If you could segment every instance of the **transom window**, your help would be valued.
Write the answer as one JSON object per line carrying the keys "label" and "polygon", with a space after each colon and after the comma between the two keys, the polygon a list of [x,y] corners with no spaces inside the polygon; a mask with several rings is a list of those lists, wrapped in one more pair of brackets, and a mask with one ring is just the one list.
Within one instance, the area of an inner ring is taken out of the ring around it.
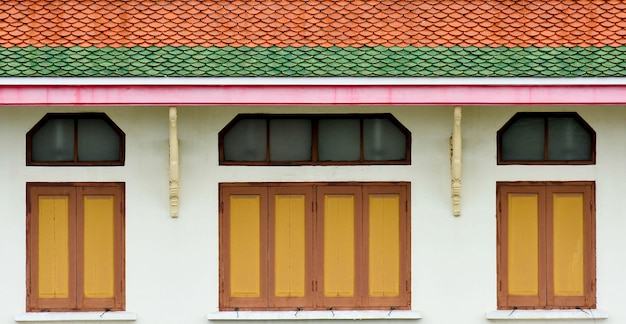
{"label": "transom window", "polygon": [[220,164],[259,165],[289,165],[334,164],[410,164],[410,132],[390,114],[376,114],[374,115],[239,115],[220,132]]}
{"label": "transom window", "polygon": [[124,165],[124,156],[125,134],[103,113],[49,113],[34,126],[27,134],[27,165],[78,165],[82,166],[97,165]]}
{"label": "transom window", "polygon": [[313,309],[410,309],[410,258],[409,183],[283,183],[279,184],[251,183],[247,184],[220,184],[221,213],[220,218],[220,310]]}
{"label": "transom window", "polygon": [[566,112],[542,113],[525,113],[518,113],[498,131],[498,164],[595,164],[595,132],[578,114]]}

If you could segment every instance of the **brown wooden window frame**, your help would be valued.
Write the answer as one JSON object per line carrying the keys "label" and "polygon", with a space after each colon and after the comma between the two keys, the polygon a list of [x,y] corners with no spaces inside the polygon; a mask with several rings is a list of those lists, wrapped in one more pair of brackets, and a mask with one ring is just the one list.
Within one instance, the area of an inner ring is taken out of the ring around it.
{"label": "brown wooden window frame", "polygon": [[[570,182],[497,182],[497,237],[498,309],[592,309],[596,307],[596,280],[595,257],[596,253],[595,240],[595,183],[590,181],[574,181]],[[557,296],[554,292],[554,279],[553,215],[551,211],[553,207],[552,193],[583,193],[583,288],[584,292],[582,296]],[[529,295],[525,296],[508,294],[508,197],[509,193],[537,194],[538,200],[538,284],[539,294],[535,296]]]}
{"label": "brown wooden window frame", "polygon": [[[389,310],[396,309],[403,310],[410,309],[410,195],[410,184],[402,182],[396,183],[220,183],[220,190],[220,310],[317,310],[366,309],[371,310],[382,309]],[[306,265],[305,269],[306,293],[304,297],[275,297],[273,293],[274,281],[272,277],[274,264],[273,245],[274,238],[272,197],[277,194],[289,195],[294,194],[305,196],[306,215]],[[323,244],[324,240],[323,200],[326,193],[343,195],[352,193],[355,198],[355,242],[354,279],[355,297],[328,297],[323,294],[324,278],[323,274],[324,266]],[[368,254],[369,245],[368,204],[365,199],[369,194],[398,194],[400,206],[399,244],[399,295],[391,297],[368,297]],[[260,195],[261,218],[260,229],[261,233],[260,252],[261,265],[260,270],[260,297],[230,297],[230,224],[229,220],[230,206],[228,200],[231,195]]]}
{"label": "brown wooden window frame", "polygon": [[[26,135],[26,165],[29,166],[123,166],[125,163],[125,133],[104,113],[48,113],[29,130]],[[119,137],[119,160],[107,161],[78,161],[78,126],[77,124],[79,119],[96,119],[105,121]],[[33,161],[33,137],[43,126],[47,122],[53,119],[66,119],[73,120],[74,124],[74,152],[72,161]]]}
{"label": "brown wooden window frame", "polygon": [[[591,165],[596,163],[596,134],[592,127],[578,114],[574,112],[518,112],[501,128],[497,131],[497,164],[500,165]],[[548,118],[573,118],[589,133],[591,142],[590,152],[591,156],[589,160],[549,160],[548,154],[549,150],[548,143]],[[543,160],[505,160],[502,156],[502,137],[509,127],[522,118],[544,118],[544,155]]]}
{"label": "brown wooden window frame", "polygon": [[[294,165],[411,165],[411,132],[403,125],[390,113],[382,113],[380,114],[239,114],[219,132],[219,161],[220,165],[275,165],[279,166]],[[336,119],[359,120],[360,126],[360,155],[359,160],[351,161],[320,161],[318,158],[318,121],[326,119]],[[302,119],[312,121],[311,148],[311,161],[270,161],[270,129],[269,125],[270,121],[276,119]],[[225,159],[224,150],[224,137],[239,121],[245,119],[266,120],[266,132],[267,144],[265,156],[265,161],[229,161]],[[405,158],[398,160],[366,160],[364,157],[364,150],[363,121],[366,119],[386,119],[393,123],[402,133],[405,137]]]}
{"label": "brown wooden window frame", "polygon": [[[125,311],[125,204],[124,200],[125,192],[125,184],[114,182],[92,183],[43,183],[33,182],[26,184],[27,210],[26,220],[27,224],[27,298],[26,307],[28,312],[68,312],[91,311]],[[110,298],[85,297],[82,283],[84,279],[83,245],[84,239],[82,211],[83,211],[83,197],[87,195],[102,195],[113,196],[115,200],[113,229],[114,229],[113,265],[114,295]],[[52,196],[67,196],[69,200],[68,228],[69,274],[69,296],[65,298],[44,298],[38,296],[39,280],[38,265],[39,261],[38,234],[38,199],[39,195]]]}

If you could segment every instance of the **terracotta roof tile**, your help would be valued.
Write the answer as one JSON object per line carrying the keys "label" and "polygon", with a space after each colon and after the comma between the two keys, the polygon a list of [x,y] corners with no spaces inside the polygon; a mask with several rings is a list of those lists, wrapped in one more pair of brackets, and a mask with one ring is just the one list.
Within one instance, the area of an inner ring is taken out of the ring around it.
{"label": "terracotta roof tile", "polygon": [[[192,43],[201,46],[235,43],[239,46],[254,44],[258,46],[309,46],[316,43],[325,46],[351,46],[355,44],[411,46],[470,46],[551,46],[615,46],[626,45],[624,30],[626,26],[626,2],[618,0],[527,0],[523,1],[503,0],[357,0],[353,1],[337,0],[252,0],[248,1],[204,0],[187,1],[179,0],[164,1],[152,0],[68,0],[60,3],[40,0],[7,0],[0,2],[0,26],[14,28],[0,28],[0,46],[28,45],[47,46],[100,46],[104,43],[128,47]],[[372,31],[366,35],[349,32],[359,27]],[[197,28],[198,33],[189,34],[183,33],[192,26]],[[319,28],[311,32],[304,31],[315,26]]]}

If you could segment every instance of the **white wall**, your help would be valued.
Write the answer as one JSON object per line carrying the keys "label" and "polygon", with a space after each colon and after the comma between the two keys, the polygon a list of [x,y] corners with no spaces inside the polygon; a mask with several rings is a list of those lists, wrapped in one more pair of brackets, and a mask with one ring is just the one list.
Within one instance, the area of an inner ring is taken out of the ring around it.
{"label": "white wall", "polygon": [[[14,323],[15,315],[25,312],[25,183],[31,181],[124,181],[126,185],[126,310],[139,314],[136,324],[182,323],[207,323],[207,314],[218,310],[218,182],[305,181],[411,181],[412,234],[412,306],[424,314],[421,324],[460,323],[489,323],[484,312],[496,309],[496,248],[495,181],[530,180],[596,180],[597,228],[597,308],[609,311],[609,319],[601,321],[607,324],[626,322],[626,309],[620,305],[625,286],[626,261],[624,257],[626,218],[620,204],[626,188],[624,165],[626,161],[625,129],[621,126],[626,118],[625,107],[464,107],[463,112],[463,143],[462,216],[453,217],[450,195],[449,145],[452,123],[452,107],[283,107],[182,107],[178,109],[181,165],[180,218],[173,219],[169,216],[168,193],[168,107],[99,107],[0,108],[0,146],[4,151],[0,171],[0,257],[1,263],[0,292],[0,323]],[[390,112],[412,132],[412,164],[408,166],[334,166],[262,167],[218,166],[218,131],[238,113],[367,113]],[[517,111],[577,111],[597,132],[597,164],[589,166],[496,166],[496,131]],[[78,111],[104,111],[126,134],[126,165],[122,167],[25,167],[25,133],[47,112],[73,112]]]}

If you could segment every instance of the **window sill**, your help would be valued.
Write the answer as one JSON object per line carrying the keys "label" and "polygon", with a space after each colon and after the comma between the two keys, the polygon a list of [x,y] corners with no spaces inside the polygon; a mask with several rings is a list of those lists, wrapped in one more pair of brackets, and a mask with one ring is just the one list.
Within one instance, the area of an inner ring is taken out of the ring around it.
{"label": "window sill", "polygon": [[235,320],[239,321],[254,320],[266,320],[270,321],[287,320],[331,320],[335,319],[356,320],[386,319],[384,320],[396,319],[403,320],[410,319],[414,320],[423,318],[421,312],[405,310],[378,310],[332,311],[241,311],[237,312],[233,311],[218,312],[212,313],[206,317],[210,320]]}
{"label": "window sill", "polygon": [[137,314],[123,311],[114,311],[110,312],[32,312],[15,315],[15,322],[54,322],[83,321],[135,321],[137,318]]}
{"label": "window sill", "polygon": [[591,320],[604,319],[608,318],[608,312],[606,311],[594,309],[569,309],[565,310],[498,310],[487,312],[485,317],[490,320],[550,320],[579,319],[589,319]]}

